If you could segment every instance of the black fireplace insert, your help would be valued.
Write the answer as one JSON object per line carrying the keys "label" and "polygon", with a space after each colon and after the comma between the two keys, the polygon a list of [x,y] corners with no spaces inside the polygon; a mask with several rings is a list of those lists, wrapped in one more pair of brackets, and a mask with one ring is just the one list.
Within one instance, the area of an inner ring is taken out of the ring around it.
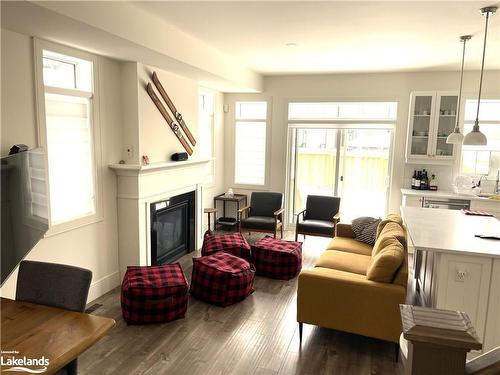
{"label": "black fireplace insert", "polygon": [[157,202],[150,204],[151,218],[151,265],[161,265],[171,263],[190,252],[194,251],[195,243],[195,191],[179,195],[166,200]]}

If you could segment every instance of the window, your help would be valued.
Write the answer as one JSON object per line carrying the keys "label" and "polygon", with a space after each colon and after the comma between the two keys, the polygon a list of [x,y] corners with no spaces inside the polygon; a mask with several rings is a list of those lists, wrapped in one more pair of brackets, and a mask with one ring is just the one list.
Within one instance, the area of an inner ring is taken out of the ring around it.
{"label": "window", "polygon": [[[500,169],[500,99],[488,100],[482,99],[480,107],[480,128],[487,138],[487,146],[463,146],[462,153],[462,173],[475,176],[480,175],[495,177],[498,169]],[[477,105],[477,100],[466,100],[465,106],[464,125],[464,134],[469,133],[472,129],[476,117]]]}
{"label": "window", "polygon": [[235,184],[252,185],[265,185],[266,181],[266,138],[267,126],[266,122],[267,110],[267,102],[236,102],[235,115],[236,120],[235,129]]}
{"label": "window", "polygon": [[73,223],[95,219],[98,212],[95,154],[95,143],[96,139],[94,129],[94,57],[82,58],[80,53],[76,51],[74,56],[67,48],[62,54],[59,50],[63,48],[48,43],[37,41],[37,59],[38,63],[37,76],[39,92],[40,130],[41,140],[47,151],[50,211],[50,220],[51,226]]}
{"label": "window", "polygon": [[289,120],[352,120],[356,119],[371,120],[377,120],[396,119],[397,111],[397,102],[321,102],[317,103],[289,103]]}
{"label": "window", "polygon": [[199,92],[199,129],[200,157],[203,159],[210,159],[208,166],[208,171],[205,183],[210,186],[215,183],[215,164],[213,159],[214,155],[214,97],[213,93],[202,91]]}

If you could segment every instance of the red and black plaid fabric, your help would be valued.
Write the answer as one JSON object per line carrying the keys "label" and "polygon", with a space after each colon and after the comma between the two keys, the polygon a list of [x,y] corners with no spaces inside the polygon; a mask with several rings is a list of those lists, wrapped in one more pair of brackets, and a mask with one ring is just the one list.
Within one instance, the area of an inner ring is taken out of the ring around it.
{"label": "red and black plaid fabric", "polygon": [[210,255],[222,251],[233,254],[238,257],[250,260],[250,256],[251,248],[247,241],[242,234],[237,232],[233,233],[228,233],[216,235],[212,235],[206,232],[204,238],[202,249],[202,256]]}
{"label": "red and black plaid fabric", "polygon": [[288,280],[297,276],[301,269],[302,263],[302,243],[298,242],[281,240],[267,236],[252,245],[252,258],[258,275],[266,276],[275,279]]}
{"label": "red and black plaid fabric", "polygon": [[220,306],[227,306],[243,300],[254,291],[253,286],[255,275],[255,268],[248,261],[225,252],[219,252],[212,255],[198,258],[193,258],[193,270],[190,289],[190,293],[195,297],[209,303]]}
{"label": "red and black plaid fabric", "polygon": [[188,297],[188,282],[179,263],[159,266],[128,266],[122,283],[121,298],[122,313],[124,320],[129,324],[137,324],[165,322],[184,317],[187,309]]}

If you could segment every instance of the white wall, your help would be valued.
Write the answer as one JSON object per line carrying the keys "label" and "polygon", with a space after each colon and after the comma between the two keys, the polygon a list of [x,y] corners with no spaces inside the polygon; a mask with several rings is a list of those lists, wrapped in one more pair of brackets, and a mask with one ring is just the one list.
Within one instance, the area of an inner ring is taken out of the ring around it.
{"label": "white wall", "polygon": [[[101,171],[103,183],[104,219],[99,222],[42,239],[28,255],[27,259],[75,265],[93,270],[93,279],[89,297],[91,301],[119,284],[118,232],[116,175],[107,166],[125,158],[125,146],[133,146],[134,154],[126,163],[139,164],[143,154],[149,155],[151,163],[169,160],[172,153],[184,150],[152,102],[144,88],[152,70],[156,70],[166,89],[194,135],[198,140],[198,83],[194,80],[134,62],[120,62],[99,56],[100,74],[100,112],[102,147]],[[14,143],[25,143],[31,147],[38,147],[36,122],[33,44],[31,37],[2,29],[2,61],[1,154],[5,156]],[[203,192],[204,207],[211,206],[213,196],[224,191],[224,125],[222,108],[223,94],[213,91],[215,98],[214,128],[215,135],[214,160],[216,173],[214,183],[204,187]],[[14,298],[17,275],[15,271],[0,289],[2,296]],[[203,216],[203,227],[208,224]],[[197,147],[192,157],[197,157]]]}
{"label": "white wall", "polygon": [[[108,163],[114,162],[120,158],[121,146],[121,95],[120,62],[105,58],[100,58],[100,93],[102,153],[101,172],[103,185],[104,219],[99,222],[42,239],[28,255],[27,259],[69,264],[90,269],[93,273],[89,302],[119,284],[118,272],[117,243],[116,179],[113,172],[107,168]],[[1,114],[1,128],[2,136],[0,155],[6,155],[11,145],[15,143],[26,143],[30,148],[37,147],[37,128],[35,111],[33,45],[30,37],[2,29],[1,58],[1,89],[2,93]],[[1,288],[1,295],[7,297],[14,297],[17,272],[14,272]]]}
{"label": "white wall", "polygon": [[[457,91],[459,82],[459,72],[427,72],[423,73],[396,73],[362,74],[275,76],[265,78],[264,84],[265,88],[263,94],[225,94],[225,103],[229,105],[229,112],[225,115],[226,127],[226,167],[229,172],[226,175],[226,186],[233,187],[234,153],[234,103],[238,100],[262,100],[267,98],[272,100],[272,109],[269,123],[271,127],[270,174],[269,186],[265,189],[285,192],[287,127],[287,102],[294,100],[312,101],[317,100],[389,100],[398,102],[398,117],[394,137],[394,158],[389,210],[398,212],[401,200],[400,188],[404,186],[406,176],[416,168],[423,168],[419,165],[406,165],[404,160],[410,95],[410,91]],[[500,97],[500,71],[485,72],[483,91],[487,95]],[[474,98],[477,94],[479,72],[465,72],[464,83],[465,96]],[[451,169],[440,169],[438,177],[446,182],[451,181]]]}

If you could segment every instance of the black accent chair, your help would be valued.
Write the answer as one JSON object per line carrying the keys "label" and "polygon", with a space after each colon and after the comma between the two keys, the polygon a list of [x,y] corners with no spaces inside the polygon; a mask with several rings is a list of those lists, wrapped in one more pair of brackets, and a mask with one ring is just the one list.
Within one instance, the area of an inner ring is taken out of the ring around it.
{"label": "black accent chair", "polygon": [[244,207],[238,211],[239,219],[239,231],[257,232],[272,233],[275,239],[279,228],[280,232],[283,239],[283,213],[284,209],[282,208],[283,194],[275,192],[253,192],[251,195],[251,202],[250,206]]}
{"label": "black accent chair", "polygon": [[[33,261],[22,261],[19,266],[16,293],[16,300],[21,301],[46,305],[77,312],[84,312],[85,308],[92,276],[92,271],[77,267],[66,265]],[[56,373],[58,375],[66,374],[71,375],[77,375],[77,358]]]}
{"label": "black accent chair", "polygon": [[[296,233],[295,238],[297,242],[298,234],[327,237],[334,237],[336,225],[340,219],[340,215],[339,211],[340,205],[340,198],[338,197],[311,195],[307,195],[306,209],[297,214]],[[302,215],[302,221],[299,220]]]}

